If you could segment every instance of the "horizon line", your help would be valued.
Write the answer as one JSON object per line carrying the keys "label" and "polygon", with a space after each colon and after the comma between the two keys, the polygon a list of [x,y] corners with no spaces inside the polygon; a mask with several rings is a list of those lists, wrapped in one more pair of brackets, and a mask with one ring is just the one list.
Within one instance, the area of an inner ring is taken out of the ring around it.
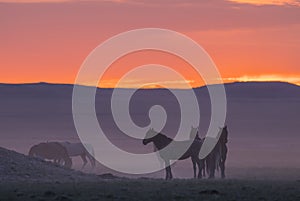
{"label": "horizon line", "polygon": [[[104,89],[141,89],[145,90],[164,89],[173,89],[182,90],[195,89],[204,87],[209,86],[219,85],[221,84],[226,85],[226,84],[245,83],[284,83],[300,87],[300,85],[293,83],[285,81],[279,81],[281,80],[275,81],[264,81],[258,80],[260,81],[237,81],[221,83],[211,84],[207,84],[195,87],[187,88],[175,88],[177,87],[171,88],[156,87],[150,88],[144,88],[126,87],[116,87],[118,88],[112,87],[102,87],[98,86],[95,88]],[[70,83],[66,83],[48,82],[41,81],[39,82],[30,82],[12,83],[4,83],[0,82],[0,85],[42,85],[42,84],[49,85],[76,85],[86,87],[94,87],[96,86],[81,84]]]}

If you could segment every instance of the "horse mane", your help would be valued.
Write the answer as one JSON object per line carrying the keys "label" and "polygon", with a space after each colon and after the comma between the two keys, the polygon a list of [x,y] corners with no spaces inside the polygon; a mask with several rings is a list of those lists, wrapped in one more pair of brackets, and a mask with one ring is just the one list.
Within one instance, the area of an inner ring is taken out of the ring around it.
{"label": "horse mane", "polygon": [[158,150],[159,150],[169,145],[173,140],[165,135],[161,133],[157,133],[153,138],[154,139],[153,142],[157,149]]}
{"label": "horse mane", "polygon": [[203,140],[199,137],[199,133],[197,132],[193,140],[195,141],[196,140],[202,141]]}
{"label": "horse mane", "polygon": [[159,133],[154,137],[157,137],[161,139],[163,139],[172,140],[172,139],[168,137],[164,134],[160,133]]}

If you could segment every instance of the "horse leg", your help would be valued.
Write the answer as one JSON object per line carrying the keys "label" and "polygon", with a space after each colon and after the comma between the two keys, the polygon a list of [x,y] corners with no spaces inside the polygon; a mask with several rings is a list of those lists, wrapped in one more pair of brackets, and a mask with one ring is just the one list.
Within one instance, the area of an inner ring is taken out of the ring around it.
{"label": "horse leg", "polygon": [[211,179],[215,178],[216,161],[215,157],[212,155],[208,155],[206,160],[208,173],[208,178]]}
{"label": "horse leg", "polygon": [[63,156],[65,157],[61,157],[57,159],[59,165],[63,166],[61,167],[71,168],[72,166],[72,158],[71,158],[68,156]]}
{"label": "horse leg", "polygon": [[206,174],[207,174],[209,178],[210,173],[209,170],[210,172],[209,164],[210,166],[209,161],[209,156],[208,156],[204,159],[205,161]]}
{"label": "horse leg", "polygon": [[72,159],[70,157],[66,157],[63,159],[64,163],[64,167],[71,168],[72,166]]}
{"label": "horse leg", "polygon": [[55,158],[54,161],[55,164],[62,165],[61,162],[62,164],[61,159],[62,158]]}
{"label": "horse leg", "polygon": [[196,161],[194,157],[190,158],[192,159],[193,166],[194,178],[196,178]]}
{"label": "horse leg", "polygon": [[96,164],[95,158],[91,155],[88,153],[87,152],[87,156],[91,164],[93,170],[95,168]]}
{"label": "horse leg", "polygon": [[224,180],[225,176],[225,163],[227,156],[227,149],[226,144],[224,148],[223,147],[223,152],[221,158],[220,164],[221,174],[221,178],[223,178]]}
{"label": "horse leg", "polygon": [[166,180],[170,180],[171,179],[170,172],[170,166],[168,166],[165,168],[166,172]]}
{"label": "horse leg", "polygon": [[220,162],[221,177],[223,180],[225,177],[225,167],[226,155],[224,156],[223,157]]}
{"label": "horse leg", "polygon": [[169,172],[168,167],[165,167],[166,177],[165,175],[165,180],[169,180]]}
{"label": "horse leg", "polygon": [[221,174],[221,178],[223,178],[224,180],[225,176],[225,161],[222,160],[220,163]]}
{"label": "horse leg", "polygon": [[171,179],[173,179],[172,170],[171,171],[171,166],[169,165],[170,178]]}
{"label": "horse leg", "polygon": [[209,178],[212,179],[215,177],[215,173],[216,163],[215,157],[210,157],[208,160],[209,175]]}
{"label": "horse leg", "polygon": [[62,158],[58,158],[60,159],[57,159],[57,163],[62,166],[64,166],[65,163],[63,159]]}
{"label": "horse leg", "polygon": [[202,161],[202,166],[203,164],[202,169],[202,176],[205,177],[206,175],[206,168],[205,159],[200,160]]}
{"label": "horse leg", "polygon": [[168,166],[169,172],[169,178],[170,180],[173,179],[172,170],[171,171],[171,166]]}
{"label": "horse leg", "polygon": [[87,155],[84,154],[80,155],[83,161],[83,164],[81,169],[82,169],[86,166],[87,162],[86,156]]}
{"label": "horse leg", "polygon": [[202,170],[204,166],[203,160],[200,160],[197,156],[196,161],[196,162],[198,166],[198,179],[201,179],[202,177]]}
{"label": "horse leg", "polygon": [[171,180],[172,179],[172,175],[170,163],[169,161],[165,161],[165,165],[166,175],[166,180]]}

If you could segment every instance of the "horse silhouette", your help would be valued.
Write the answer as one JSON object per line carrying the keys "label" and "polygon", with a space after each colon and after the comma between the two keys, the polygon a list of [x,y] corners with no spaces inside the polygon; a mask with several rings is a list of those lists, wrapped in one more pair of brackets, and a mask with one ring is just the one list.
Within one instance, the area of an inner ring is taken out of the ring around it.
{"label": "horse silhouette", "polygon": [[40,143],[31,147],[29,151],[29,156],[36,157],[43,159],[52,160],[54,163],[59,164],[65,166],[63,167],[71,168],[72,164],[72,161],[67,152],[66,148],[61,145],[60,143],[54,142],[48,142],[44,143]]}
{"label": "horse silhouette", "polygon": [[227,156],[228,149],[227,147],[228,137],[228,133],[227,126],[220,128],[220,133],[218,141],[214,148],[208,155],[205,159],[205,161],[207,173],[209,176],[209,178],[214,178],[215,176],[215,170],[220,168],[221,172],[221,178],[225,178],[225,163]]}
{"label": "horse silhouette", "polygon": [[[194,178],[196,178],[196,168],[197,170],[196,163],[198,167],[198,178],[202,178],[202,174],[201,171],[204,165],[204,161],[199,159],[199,154],[202,144],[202,140],[195,137],[194,139],[185,141],[175,141],[165,135],[157,132],[152,128],[148,130],[142,144],[146,145],[151,142],[152,142],[158,151],[160,156],[163,160],[165,164],[166,180],[172,179],[173,177],[170,164],[170,160],[182,160],[186,159],[191,158],[193,165],[194,174]],[[191,133],[196,133],[198,128],[192,128]]]}

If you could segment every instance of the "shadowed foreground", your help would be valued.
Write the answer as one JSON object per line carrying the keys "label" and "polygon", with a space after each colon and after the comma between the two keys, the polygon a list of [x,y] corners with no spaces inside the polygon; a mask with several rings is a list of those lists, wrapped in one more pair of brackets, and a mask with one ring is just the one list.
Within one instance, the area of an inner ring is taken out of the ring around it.
{"label": "shadowed foreground", "polygon": [[253,201],[253,200],[292,201],[300,199],[300,181],[266,181],[226,180],[179,180],[167,181],[155,179],[114,179],[104,180],[102,179],[97,182],[85,182],[75,181],[71,183],[59,183],[61,182],[52,183],[0,183],[0,200],[89,200],[223,200],[221,201],[246,200]]}
{"label": "shadowed foreground", "polygon": [[100,175],[85,174],[81,172],[61,167],[50,162],[47,162],[5,149],[0,147],[0,201],[11,200],[36,200],[40,201],[47,200],[59,200],[63,201],[74,200],[141,200],[209,200],[235,201],[246,200],[252,201],[257,200],[261,201],[265,200],[276,201],[300,200],[300,183],[298,171],[294,172],[292,179],[283,181],[279,179],[267,180],[242,180],[244,179],[235,180],[227,179],[223,180],[219,179],[213,180],[204,179],[200,180],[196,179],[175,179],[170,181],[166,181],[162,179],[152,179],[146,178],[132,179],[116,177],[110,174]]}

